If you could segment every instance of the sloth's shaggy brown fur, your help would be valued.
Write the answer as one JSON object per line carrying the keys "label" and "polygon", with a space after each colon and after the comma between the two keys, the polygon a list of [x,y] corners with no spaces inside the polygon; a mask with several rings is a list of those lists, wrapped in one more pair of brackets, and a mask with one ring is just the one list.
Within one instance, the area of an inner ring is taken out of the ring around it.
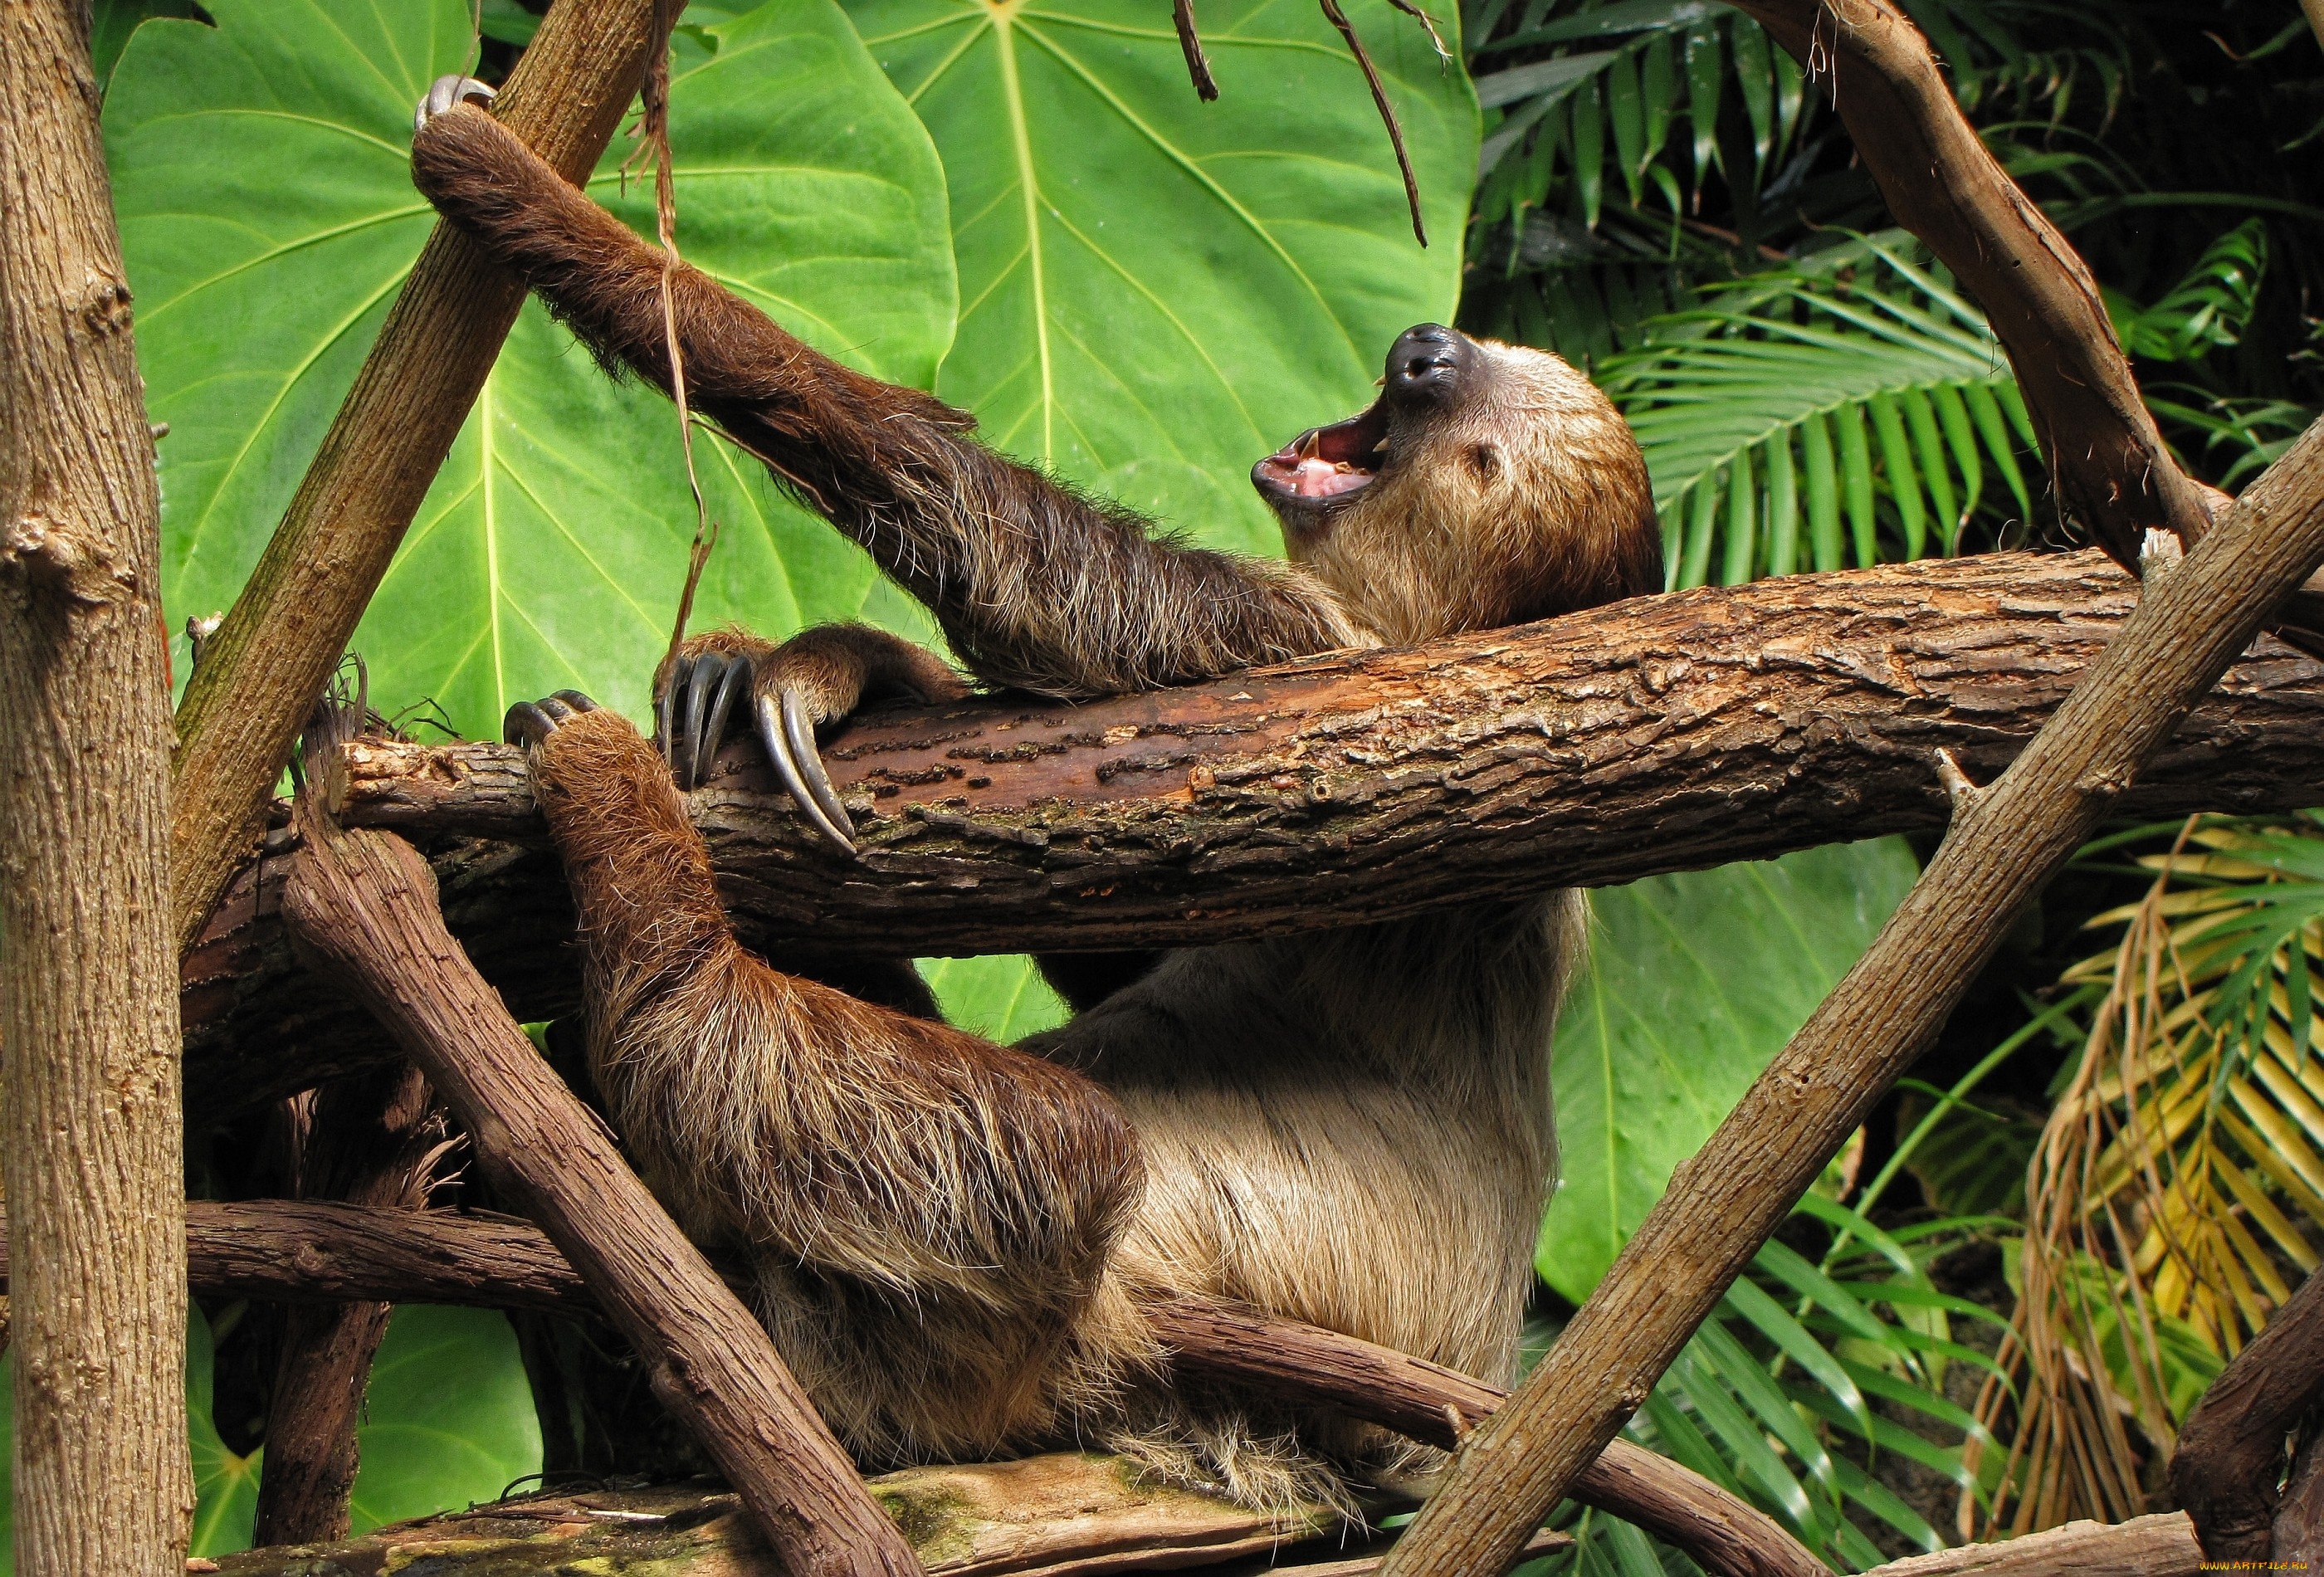
{"label": "sloth's shaggy brown fur", "polygon": [[[534,750],[535,774],[577,899],[586,947],[593,1069],[632,1154],[690,1233],[751,1256],[767,1324],[840,1435],[869,1462],[980,1456],[1065,1439],[1110,1445],[1174,1478],[1218,1483],[1256,1505],[1342,1494],[1346,1474],[1408,1469],[1414,1457],[1372,1433],[1225,1394],[1166,1388],[1139,1305],[1176,1290],[1241,1299],[1505,1383],[1511,1379],[1538,1214],[1555,1165],[1547,1061],[1557,1002],[1581,946],[1581,902],[1572,895],[1073,972],[1077,1017],[1013,1050],[787,975],[739,947],[719,909],[705,852],[656,753],[626,723],[603,712],[573,716]],[[679,268],[673,289],[690,398],[933,610],[958,655],[984,679],[1069,697],[1161,687],[1296,655],[1499,625],[1660,589],[1660,542],[1639,451],[1610,405],[1557,357],[1425,327],[1397,342],[1410,375],[1370,412],[1271,456],[1291,564],[1191,549],[975,442],[967,416],[824,358],[692,269]],[[414,143],[415,179],[438,207],[528,281],[606,363],[668,387],[659,254],[588,201],[480,111],[460,106],[429,120]]]}

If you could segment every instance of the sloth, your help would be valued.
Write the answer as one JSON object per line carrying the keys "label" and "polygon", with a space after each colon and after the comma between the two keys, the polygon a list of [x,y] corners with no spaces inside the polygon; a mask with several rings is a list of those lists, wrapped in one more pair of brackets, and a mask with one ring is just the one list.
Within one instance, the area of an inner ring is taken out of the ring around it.
{"label": "sloth", "polygon": [[[840,851],[854,832],[818,761],[815,733],[877,693],[954,698],[967,687],[943,659],[873,629],[832,625],[776,643],[734,629],[689,639],[656,675],[659,743],[573,691],[512,708],[507,737],[522,745],[580,916],[590,1073],[640,1172],[692,1238],[747,1265],[758,1314],[835,1432],[866,1466],[975,1459],[1072,1443],[1122,1452],[1152,1474],[1277,1509],[1412,1480],[1431,1454],[1335,1416],[1171,1380],[1143,1311],[1176,1295],[1234,1300],[1412,1353],[1499,1385],[1512,1380],[1539,1216],[1555,1167],[1548,1062],[1558,1001],[1582,945],[1580,898],[1564,893],[1276,939],[1041,964],[1077,1011],[1067,1024],[1010,1047],[778,968],[736,941],[682,798],[731,726],[753,729],[804,816]],[[696,271],[666,261],[477,107],[483,86],[448,78],[419,107],[414,180],[438,210],[539,294],[612,371],[669,390],[673,337],[692,403],[926,605],[976,680],[1068,700],[1190,683],[1275,660],[1504,626],[1662,589],[1661,539],[1640,450],[1609,401],[1558,357],[1423,323],[1396,338],[1375,402],[1257,461],[1251,481],[1282,521],[1286,561],[1201,549],[978,443],[968,415],[824,357]]]}

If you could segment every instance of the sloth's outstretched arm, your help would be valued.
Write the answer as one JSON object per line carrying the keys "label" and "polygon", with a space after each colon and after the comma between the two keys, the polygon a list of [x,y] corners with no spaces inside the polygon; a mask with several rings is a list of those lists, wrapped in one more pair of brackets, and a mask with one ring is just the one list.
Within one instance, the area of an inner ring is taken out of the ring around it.
{"label": "sloth's outstretched arm", "polygon": [[1135,1135],[1110,1096],[1078,1073],[951,1028],[872,1005],[771,967],[736,944],[718,901],[706,853],[660,758],[625,720],[571,693],[511,710],[508,735],[527,745],[535,791],[563,856],[585,942],[592,1071],[633,1157],[690,1235],[742,1247],[810,1275],[847,1277],[908,1304],[967,1305],[1056,1336],[1085,1299],[1139,1196],[1142,1175]]}
{"label": "sloth's outstretched arm", "polygon": [[[959,657],[985,679],[1074,696],[1157,687],[1353,642],[1344,616],[1321,585],[1287,566],[1157,540],[1131,513],[1074,493],[1038,471],[1001,457],[967,436],[973,420],[930,397],[848,370],[805,345],[697,271],[681,265],[671,285],[690,403],[759,455],[799,497],[869,549],[881,567],[936,614]],[[612,367],[625,366],[668,391],[669,371],[660,291],[664,256],[588,199],[484,113],[461,105],[425,118],[413,142],[414,180],[438,208],[524,280]]]}

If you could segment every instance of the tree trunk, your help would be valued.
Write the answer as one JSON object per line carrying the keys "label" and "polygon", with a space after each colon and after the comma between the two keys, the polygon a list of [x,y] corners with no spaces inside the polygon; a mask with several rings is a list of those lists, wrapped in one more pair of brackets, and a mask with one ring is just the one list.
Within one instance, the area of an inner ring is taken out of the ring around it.
{"label": "tree trunk", "polygon": [[[1980,781],[2007,765],[2136,604],[2136,586],[2098,554],[1991,556],[1704,588],[1401,651],[1312,660],[1199,686],[1074,707],[1003,697],[944,712],[880,713],[844,733],[826,751],[867,852],[857,863],[832,857],[770,785],[755,743],[731,744],[711,787],[691,797],[738,928],[786,967],[825,970],[835,948],[892,955],[1198,943],[1333,925],[1564,885],[1597,885],[1945,822],[1934,752],[1949,748]],[[493,744],[423,748],[367,742],[352,748],[349,820],[394,827],[430,849],[449,925],[521,1019],[551,1019],[578,1003],[566,887],[515,752]],[[388,1038],[341,994],[317,991],[290,958],[277,918],[288,831],[235,884],[185,968],[189,1107],[202,1119],[393,1054]],[[2121,804],[2124,814],[2285,810],[2313,803],[2324,774],[2324,667],[2271,641],[2259,643],[2178,730]]]}
{"label": "tree trunk", "polygon": [[183,1389],[186,1295],[177,982],[167,852],[170,717],[159,586],[158,493],[98,127],[83,5],[62,0],[0,0],[0,1047],[5,1046],[5,1193],[11,1205],[15,1569],[21,1577],[180,1577],[192,1508]]}

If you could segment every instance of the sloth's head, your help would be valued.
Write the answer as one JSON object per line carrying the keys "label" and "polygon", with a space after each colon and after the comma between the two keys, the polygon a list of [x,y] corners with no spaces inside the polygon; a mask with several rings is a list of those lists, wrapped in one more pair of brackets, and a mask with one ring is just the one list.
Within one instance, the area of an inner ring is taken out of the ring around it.
{"label": "sloth's head", "polygon": [[1253,484],[1280,517],[1289,554],[1332,586],[1358,621],[1389,644],[1409,644],[1448,633],[1518,622],[1662,589],[1662,541],[1643,458],[1632,435],[1609,400],[1558,356],[1424,323],[1405,332],[1389,351],[1380,398],[1356,418],[1306,432],[1253,467]]}

